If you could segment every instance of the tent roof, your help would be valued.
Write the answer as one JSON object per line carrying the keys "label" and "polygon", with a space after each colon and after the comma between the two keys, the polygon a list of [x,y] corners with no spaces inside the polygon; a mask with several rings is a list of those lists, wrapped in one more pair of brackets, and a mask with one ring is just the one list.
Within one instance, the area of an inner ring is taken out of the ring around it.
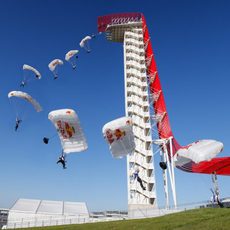
{"label": "tent roof", "polygon": [[10,213],[11,211],[18,212],[23,212],[37,214],[48,214],[67,215],[89,215],[89,213],[85,202],[75,202],[55,201],[45,200],[25,199],[18,199],[12,207],[11,209],[10,207]]}

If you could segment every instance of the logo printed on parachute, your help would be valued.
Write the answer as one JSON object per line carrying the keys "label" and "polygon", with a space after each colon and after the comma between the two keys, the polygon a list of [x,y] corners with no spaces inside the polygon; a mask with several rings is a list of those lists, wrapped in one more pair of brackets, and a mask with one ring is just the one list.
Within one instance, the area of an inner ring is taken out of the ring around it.
{"label": "logo printed on parachute", "polygon": [[106,130],[106,137],[109,143],[111,144],[116,140],[118,140],[122,138],[122,137],[126,135],[126,132],[124,131],[119,130],[121,129],[117,129],[113,131],[111,129],[107,129],[109,130]]}
{"label": "logo printed on parachute", "polygon": [[71,111],[69,109],[67,112],[66,110],[66,114],[71,114]]}
{"label": "logo printed on parachute", "polygon": [[68,57],[72,57],[70,56],[74,55],[74,52],[70,52],[68,55]]}
{"label": "logo printed on parachute", "polygon": [[67,133],[70,139],[72,137],[75,132],[75,131],[74,127],[69,124],[70,123],[65,122],[65,128]]}
{"label": "logo printed on parachute", "polygon": [[54,66],[60,63],[59,62],[57,59],[56,61],[52,63],[52,66]]}
{"label": "logo printed on parachute", "polygon": [[58,130],[61,135],[62,135],[63,139],[67,139],[72,137],[73,135],[74,133],[75,135],[75,130],[73,126],[72,126],[67,122],[63,122],[60,120],[58,120],[57,123]]}

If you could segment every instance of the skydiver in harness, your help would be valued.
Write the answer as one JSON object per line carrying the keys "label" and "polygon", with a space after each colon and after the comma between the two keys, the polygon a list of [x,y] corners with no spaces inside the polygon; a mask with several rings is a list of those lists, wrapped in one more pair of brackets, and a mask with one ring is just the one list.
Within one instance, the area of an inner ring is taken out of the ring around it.
{"label": "skydiver in harness", "polygon": [[58,77],[57,73],[54,73],[54,80],[58,79]]}
{"label": "skydiver in harness", "polygon": [[61,156],[59,156],[57,163],[56,161],[57,164],[60,163],[62,164],[64,170],[65,168],[66,170],[66,162],[65,157],[63,151]]}
{"label": "skydiver in harness", "polygon": [[26,84],[25,80],[24,82],[23,80],[20,85],[20,87],[24,87]]}
{"label": "skydiver in harness", "polygon": [[15,129],[16,132],[19,127],[19,125],[22,121],[20,118],[19,120],[17,116],[16,118]]}
{"label": "skydiver in harness", "polygon": [[137,168],[134,173],[133,176],[134,176],[134,180],[137,179],[137,181],[138,181],[140,185],[143,190],[146,190],[146,188],[145,188],[141,179],[138,174],[139,174],[139,169]]}
{"label": "skydiver in harness", "polygon": [[210,189],[213,195],[212,194],[211,200],[212,204],[218,203],[216,204],[221,208],[225,207],[224,206],[224,205],[219,198],[219,194],[218,193],[213,191],[213,189]]}

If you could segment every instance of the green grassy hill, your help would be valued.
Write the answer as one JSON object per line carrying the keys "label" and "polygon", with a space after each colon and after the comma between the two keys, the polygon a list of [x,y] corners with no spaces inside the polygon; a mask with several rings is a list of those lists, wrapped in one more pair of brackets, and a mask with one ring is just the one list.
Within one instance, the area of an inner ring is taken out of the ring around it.
{"label": "green grassy hill", "polygon": [[71,225],[59,226],[36,228],[26,228],[26,230],[31,230],[29,229],[38,230],[42,229],[47,230],[103,230],[107,229],[112,230],[140,230],[144,229],[149,230],[153,229],[154,230],[209,230],[230,230],[230,208],[208,208],[204,209],[197,209],[185,211],[160,217],[134,220],[130,220],[116,221],[95,223],[85,224]]}

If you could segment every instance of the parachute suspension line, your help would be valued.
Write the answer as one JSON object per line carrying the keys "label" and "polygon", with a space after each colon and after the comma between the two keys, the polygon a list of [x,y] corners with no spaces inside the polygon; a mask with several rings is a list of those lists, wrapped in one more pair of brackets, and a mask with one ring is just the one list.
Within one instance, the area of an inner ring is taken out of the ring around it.
{"label": "parachute suspension line", "polygon": [[55,81],[58,77],[57,70],[55,70],[53,71],[54,79]]}
{"label": "parachute suspension line", "polygon": [[18,118],[19,118],[24,121],[28,119],[29,109],[26,105],[25,106],[23,100],[21,104],[19,101],[15,103],[19,104],[18,105],[18,111],[21,111],[21,113],[18,112]]}
{"label": "parachute suspension line", "polygon": [[47,138],[49,139],[49,140],[54,138],[54,137],[58,136],[58,133],[56,133]]}
{"label": "parachute suspension line", "polygon": [[23,73],[23,80],[22,84],[24,84],[24,86],[28,84],[28,83],[32,81],[32,76],[30,76],[30,73],[26,70],[24,70]]}
{"label": "parachute suspension line", "polygon": [[[75,60],[70,60],[71,66],[72,64],[72,69],[75,70],[77,65],[76,66]],[[76,55],[76,57],[77,57],[77,56]]]}
{"label": "parachute suspension line", "polygon": [[23,121],[27,119],[28,118],[24,115],[27,114],[28,110],[28,108],[22,104],[24,102],[21,102],[14,98],[11,99],[15,101],[13,101],[12,102],[10,98],[9,100],[12,105],[14,112],[16,116],[16,119],[24,120]]}
{"label": "parachute suspension line", "polygon": [[63,155],[66,159],[67,154],[65,153],[63,147],[61,151],[62,157]]}
{"label": "parachute suspension line", "polygon": [[16,117],[19,117],[19,113],[16,105],[15,102],[13,102],[9,97],[9,102],[12,106],[15,114],[16,114]]}
{"label": "parachute suspension line", "polygon": [[24,85],[26,85],[33,80],[31,79],[33,78],[25,77],[23,81]]}
{"label": "parachute suspension line", "polygon": [[86,43],[84,47],[87,52],[88,53],[92,52],[91,51],[88,43]]}

